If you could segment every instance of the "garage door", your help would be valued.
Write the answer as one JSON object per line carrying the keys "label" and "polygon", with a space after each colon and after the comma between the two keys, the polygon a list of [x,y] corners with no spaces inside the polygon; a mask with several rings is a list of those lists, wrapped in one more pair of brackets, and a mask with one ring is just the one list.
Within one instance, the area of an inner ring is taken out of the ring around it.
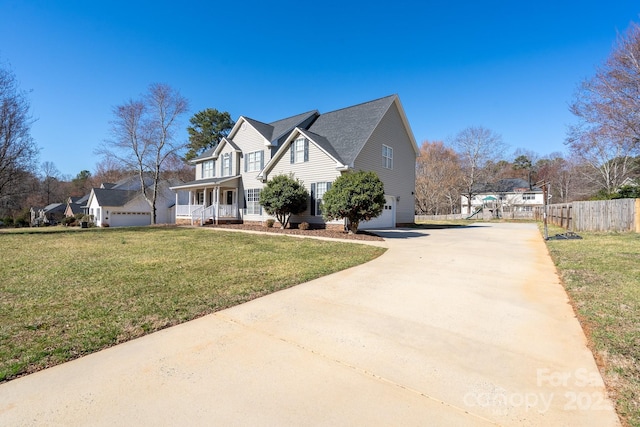
{"label": "garage door", "polygon": [[151,217],[150,213],[146,212],[111,212],[111,218],[110,225],[114,227],[137,226],[145,226],[151,224]]}
{"label": "garage door", "polygon": [[384,207],[380,216],[369,221],[362,222],[359,226],[360,229],[365,229],[384,228],[395,227],[395,197],[385,195],[385,203]]}

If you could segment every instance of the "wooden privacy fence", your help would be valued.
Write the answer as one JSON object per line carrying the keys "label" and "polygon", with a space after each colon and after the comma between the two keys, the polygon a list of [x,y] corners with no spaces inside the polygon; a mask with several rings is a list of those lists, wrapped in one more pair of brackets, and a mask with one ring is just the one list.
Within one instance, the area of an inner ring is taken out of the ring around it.
{"label": "wooden privacy fence", "polygon": [[[574,231],[629,231],[640,232],[640,199],[617,199],[613,200],[593,201],[584,201],[561,204],[547,205],[547,218],[549,223]],[[536,220],[543,220],[544,207],[535,208],[534,214]]]}

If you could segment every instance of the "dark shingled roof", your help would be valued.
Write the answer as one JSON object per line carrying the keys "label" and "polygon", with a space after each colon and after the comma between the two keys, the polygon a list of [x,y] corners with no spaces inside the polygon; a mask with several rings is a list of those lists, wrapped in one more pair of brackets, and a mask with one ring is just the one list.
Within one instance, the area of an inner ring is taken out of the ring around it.
{"label": "dark shingled roof", "polygon": [[310,126],[309,131],[324,137],[332,145],[344,164],[352,164],[364,145],[395,99],[396,95],[386,97],[349,107],[320,115],[316,121]]}
{"label": "dark shingled roof", "polygon": [[139,195],[141,195],[141,192],[136,190],[105,189],[97,188],[93,189],[96,198],[100,206],[123,206],[127,203],[132,200]]}
{"label": "dark shingled roof", "polygon": [[[315,110],[296,115],[267,124],[247,117],[242,118],[257,130],[263,137],[274,145],[280,146],[290,136],[292,131],[297,128],[303,132],[323,149],[338,161],[345,165],[352,165],[354,161],[388,110],[397,99],[397,95],[392,95],[345,108],[322,114]],[[211,157],[215,150],[211,149],[206,151],[195,160]]]}
{"label": "dark shingled roof", "polygon": [[312,140],[319,146],[335,159],[345,165],[345,163],[339,153],[335,149],[329,140],[323,136],[314,133],[308,130],[301,130],[302,133],[308,138]]}
{"label": "dark shingled roof", "polygon": [[530,186],[529,182],[523,179],[517,178],[510,178],[506,179],[501,179],[493,183],[481,183],[474,186],[474,191],[481,194],[486,193],[510,193],[515,192],[516,189],[526,189],[526,191],[541,192],[541,188],[534,186]]}
{"label": "dark shingled roof", "polygon": [[283,119],[268,124],[273,127],[273,132],[270,141],[283,140],[287,137],[294,128],[299,127],[303,129],[308,129],[309,125],[317,118],[319,114],[317,110],[307,112]]}
{"label": "dark shingled roof", "polygon": [[266,139],[270,141],[272,137],[273,133],[273,126],[264,123],[244,116],[245,121],[253,127]]}

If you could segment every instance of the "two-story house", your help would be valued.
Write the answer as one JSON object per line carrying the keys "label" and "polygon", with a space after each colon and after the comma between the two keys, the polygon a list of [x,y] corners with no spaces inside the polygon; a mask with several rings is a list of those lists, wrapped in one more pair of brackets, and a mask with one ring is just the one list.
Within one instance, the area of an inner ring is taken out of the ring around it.
{"label": "two-story house", "polygon": [[471,200],[471,212],[468,211],[468,197],[464,195],[461,196],[461,214],[466,215],[471,214],[485,208],[491,209],[497,214],[507,212],[532,212],[534,207],[543,206],[544,202],[543,191],[541,188],[531,185],[526,180],[518,178],[500,179],[493,183],[479,184],[474,187],[474,195]]}
{"label": "two-story house", "polygon": [[[384,184],[387,203],[380,217],[361,224],[361,228],[391,227],[414,222],[415,161],[420,152],[397,94],[346,108],[322,114],[317,111],[310,111],[270,123],[265,123],[243,116],[239,118],[227,137],[223,138],[216,147],[207,151],[192,161],[195,165],[195,180],[172,188],[176,193],[176,223],[202,224],[206,222],[262,222],[269,218],[259,204],[260,191],[269,179],[280,174],[290,174],[302,181],[311,195],[308,210],[292,218],[291,223],[306,222],[317,225],[327,225],[322,217],[322,197],[334,180],[344,173],[360,170],[375,171]],[[187,203],[179,203],[186,198]]]}

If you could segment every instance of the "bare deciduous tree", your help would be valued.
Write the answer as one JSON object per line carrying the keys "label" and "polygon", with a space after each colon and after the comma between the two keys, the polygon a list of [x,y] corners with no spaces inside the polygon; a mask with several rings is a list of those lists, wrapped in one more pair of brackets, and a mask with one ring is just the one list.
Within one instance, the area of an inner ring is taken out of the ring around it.
{"label": "bare deciduous tree", "polygon": [[454,213],[459,206],[460,195],[459,184],[462,177],[458,155],[452,150],[439,141],[430,142],[425,140],[420,149],[420,155],[417,160],[416,169],[416,212],[423,214],[431,214],[436,215],[446,213]]}
{"label": "bare deciduous tree", "polygon": [[572,151],[590,165],[593,172],[592,179],[602,190],[610,194],[627,178],[633,174],[635,165],[632,158],[640,153],[640,26],[632,23],[626,34],[618,37],[617,43],[604,65],[599,69],[594,77],[583,82],[579,88],[570,110],[579,120],[578,124],[570,128],[566,143]]}
{"label": "bare deciduous tree", "polygon": [[115,183],[128,175],[130,175],[132,171],[128,172],[124,169],[122,164],[111,157],[105,156],[96,164],[95,171],[91,178],[91,185],[94,187],[98,187],[103,183]]}
{"label": "bare deciduous tree", "polygon": [[33,121],[29,111],[30,107],[29,103],[24,92],[19,90],[14,74],[10,70],[0,67],[0,210],[10,209],[15,197],[24,196],[23,179],[25,175],[34,171],[38,153],[38,149],[30,134],[30,128]]}
{"label": "bare deciduous tree", "polygon": [[460,159],[462,172],[462,183],[461,194],[467,197],[467,202],[468,212],[471,213],[471,201],[475,193],[478,184],[492,182],[495,178],[491,172],[494,169],[486,167],[496,163],[499,158],[501,158],[506,149],[506,145],[499,134],[480,126],[473,126],[465,129],[458,133],[452,141],[452,145],[455,149]]}
{"label": "bare deciduous tree", "polygon": [[56,167],[54,163],[49,161],[44,161],[41,166],[41,191],[43,203],[47,205],[55,202],[60,203],[64,201],[64,190],[60,172]]}
{"label": "bare deciduous tree", "polygon": [[113,109],[114,119],[111,123],[112,139],[108,141],[110,149],[100,153],[114,158],[122,165],[123,169],[134,171],[138,174],[142,191],[152,210],[152,224],[156,224],[156,202],[159,184],[165,162],[174,156],[185,147],[187,141],[181,142],[174,132],[180,128],[179,118],[188,111],[188,101],[181,94],[167,85],[157,83],[150,85],[147,93],[138,100],[131,100]]}

